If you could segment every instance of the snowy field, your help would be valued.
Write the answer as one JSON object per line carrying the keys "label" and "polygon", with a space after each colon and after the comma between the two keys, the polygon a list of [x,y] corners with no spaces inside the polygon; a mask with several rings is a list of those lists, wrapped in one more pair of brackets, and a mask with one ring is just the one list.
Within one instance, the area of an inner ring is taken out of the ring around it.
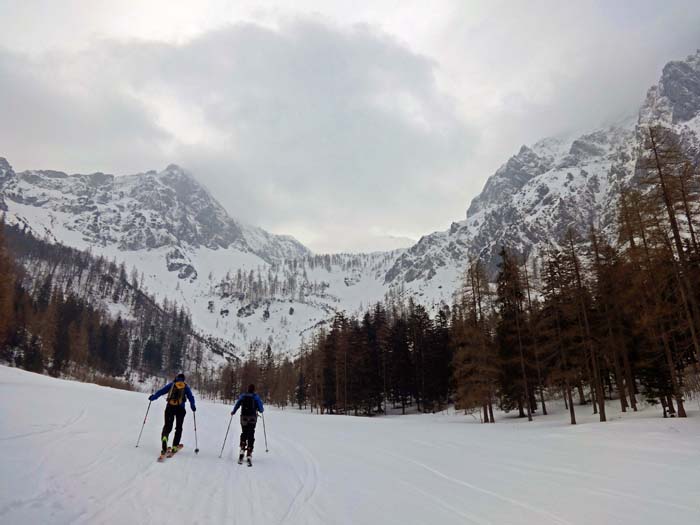
{"label": "snowy field", "polygon": [[470,417],[447,415],[362,418],[310,415],[293,410],[268,410],[266,418],[270,452],[265,454],[261,424],[258,429],[254,468],[239,465],[233,460],[239,428],[235,420],[223,459],[218,458],[229,417],[229,406],[198,402],[199,455],[195,457],[192,414],[188,412],[183,440],[186,446],[182,454],[161,464],[156,462],[164,402],[162,398],[152,406],[140,448],[134,446],[147,404],[145,395],[49,378],[0,366],[0,524],[118,523],[123,524],[326,524],[345,523],[368,524],[696,524],[700,523],[700,419],[696,402],[688,402],[689,420],[661,419],[653,408],[618,420],[611,408],[612,422],[596,424],[585,406],[578,410],[582,425],[568,427],[564,412],[531,423],[502,416],[495,425],[479,425]]}

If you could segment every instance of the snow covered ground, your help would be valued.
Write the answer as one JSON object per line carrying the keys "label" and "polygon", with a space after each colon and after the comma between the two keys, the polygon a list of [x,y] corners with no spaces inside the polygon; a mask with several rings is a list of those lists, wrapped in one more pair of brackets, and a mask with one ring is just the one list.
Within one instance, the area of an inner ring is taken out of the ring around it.
{"label": "snow covered ground", "polygon": [[570,428],[563,412],[529,423],[504,416],[494,425],[479,425],[470,417],[450,415],[400,416],[375,419],[311,415],[294,410],[269,410],[266,415],[270,452],[266,455],[261,425],[253,469],[237,465],[233,457],[239,430],[235,418],[223,460],[218,457],[229,417],[229,406],[198,402],[199,455],[195,457],[192,413],[186,417],[183,454],[162,464],[156,462],[164,400],[153,403],[140,448],[134,446],[147,404],[145,395],[50,378],[0,366],[0,523],[15,524],[71,523],[186,524],[233,523],[262,525],[280,523],[439,524],[590,524],[700,524],[700,419],[696,402],[689,402],[690,419],[660,419],[653,408],[618,420],[595,424],[586,407],[578,411],[582,424]]}

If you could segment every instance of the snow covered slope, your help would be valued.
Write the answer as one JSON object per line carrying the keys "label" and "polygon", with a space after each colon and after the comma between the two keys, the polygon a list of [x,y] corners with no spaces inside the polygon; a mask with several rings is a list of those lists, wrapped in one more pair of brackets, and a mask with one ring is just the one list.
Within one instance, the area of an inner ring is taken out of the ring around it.
{"label": "snow covered slope", "polygon": [[174,165],[168,166],[164,171],[117,177],[103,174],[73,175],[52,171],[29,171],[16,173],[5,159],[0,158],[0,209],[5,212],[7,221],[25,226],[39,237],[96,253],[135,269],[142,277],[146,288],[160,300],[174,300],[190,309],[196,327],[211,335],[231,342],[242,351],[255,342],[260,346],[271,344],[276,352],[296,350],[305,334],[340,310],[357,311],[374,301],[382,300],[387,292],[382,276],[395,257],[395,252],[359,255],[312,256],[309,250],[291,237],[272,234],[232,219],[211,195],[189,173]]}
{"label": "snow covered slope", "polygon": [[229,417],[229,406],[199,401],[197,414],[199,455],[195,455],[191,412],[185,419],[182,454],[163,463],[156,463],[164,400],[153,404],[139,449],[134,447],[147,403],[146,395],[60,380],[0,366],[0,522],[10,524],[74,524],[121,523],[144,524],[197,523],[384,524],[573,524],[608,523],[642,525],[697,523],[700,510],[697,490],[700,468],[700,419],[696,410],[686,419],[662,419],[654,408],[602,424],[589,421],[571,428],[564,413],[537,418],[534,423],[501,417],[495,425],[482,425],[465,415],[424,415],[377,418],[308,415],[294,409],[265,411],[270,453],[265,454],[262,427],[258,429],[253,469],[234,463],[238,424],[234,421],[223,458],[218,458]]}

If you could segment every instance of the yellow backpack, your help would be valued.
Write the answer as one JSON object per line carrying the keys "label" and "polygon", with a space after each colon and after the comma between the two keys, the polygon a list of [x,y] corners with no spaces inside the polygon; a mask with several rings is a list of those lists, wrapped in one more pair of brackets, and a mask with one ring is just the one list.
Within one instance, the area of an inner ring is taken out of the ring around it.
{"label": "yellow backpack", "polygon": [[172,385],[167,398],[167,402],[169,405],[178,406],[184,404],[186,382],[182,381],[175,381]]}

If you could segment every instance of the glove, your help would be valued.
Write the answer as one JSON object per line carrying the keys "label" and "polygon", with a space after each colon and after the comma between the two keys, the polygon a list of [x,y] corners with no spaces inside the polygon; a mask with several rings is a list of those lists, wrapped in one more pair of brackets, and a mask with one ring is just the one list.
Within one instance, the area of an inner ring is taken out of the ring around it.
{"label": "glove", "polygon": [[231,411],[231,414],[232,416],[235,415],[235,411]]}
{"label": "glove", "polygon": [[191,407],[192,412],[196,412],[196,407],[194,406]]}
{"label": "glove", "polygon": [[157,398],[156,397],[155,395],[150,395],[148,399],[150,400],[148,401],[153,401]]}

